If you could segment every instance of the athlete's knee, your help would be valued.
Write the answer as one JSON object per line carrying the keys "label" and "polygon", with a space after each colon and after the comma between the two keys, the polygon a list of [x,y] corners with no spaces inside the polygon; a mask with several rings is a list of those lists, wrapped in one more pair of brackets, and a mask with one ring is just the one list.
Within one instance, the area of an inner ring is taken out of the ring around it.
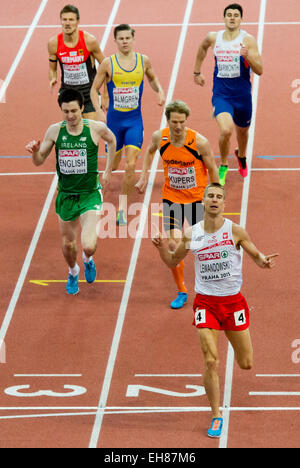
{"label": "athlete's knee", "polygon": [[205,356],[205,360],[206,370],[210,373],[214,373],[218,372],[219,366],[219,361],[218,357],[211,354]]}
{"label": "athlete's knee", "polygon": [[97,247],[97,241],[95,240],[88,240],[86,241],[82,240],[82,249],[87,257],[89,257],[93,256],[96,251]]}
{"label": "athlete's knee", "polygon": [[233,128],[229,127],[226,127],[222,128],[220,132],[220,136],[224,139],[228,139],[231,138],[233,132]]}
{"label": "athlete's knee", "polygon": [[247,356],[237,359],[239,367],[244,370],[251,370],[253,367],[253,357],[251,356]]}
{"label": "athlete's knee", "polygon": [[69,251],[73,251],[77,249],[77,244],[76,239],[71,239],[73,240],[66,238],[68,237],[63,237],[62,239],[62,243],[63,249]]}
{"label": "athlete's knee", "polygon": [[136,165],[136,159],[134,158],[126,162],[125,169],[126,173],[129,174],[133,174],[135,173]]}

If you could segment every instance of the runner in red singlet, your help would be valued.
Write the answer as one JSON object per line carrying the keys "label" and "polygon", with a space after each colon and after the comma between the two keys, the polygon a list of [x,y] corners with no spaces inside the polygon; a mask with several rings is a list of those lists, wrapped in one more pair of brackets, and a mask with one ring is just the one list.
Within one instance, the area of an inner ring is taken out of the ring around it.
{"label": "runner in red singlet", "polygon": [[94,120],[101,120],[105,121],[105,115],[101,108],[96,112],[90,98],[90,90],[96,75],[95,59],[100,63],[104,60],[104,56],[95,37],[88,33],[78,29],[80,16],[77,8],[71,5],[67,5],[60,11],[60,16],[62,27],[62,33],[51,38],[48,43],[49,61],[49,78],[51,91],[57,82],[57,62],[59,62],[61,70],[61,90],[69,88],[78,90],[83,94],[84,100],[84,110],[83,117]]}

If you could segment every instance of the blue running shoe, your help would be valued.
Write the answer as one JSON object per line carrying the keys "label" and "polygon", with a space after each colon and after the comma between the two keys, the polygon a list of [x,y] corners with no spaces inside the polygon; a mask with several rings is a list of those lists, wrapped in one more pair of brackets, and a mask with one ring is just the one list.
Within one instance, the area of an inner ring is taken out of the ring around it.
{"label": "blue running shoe", "polygon": [[79,274],[75,276],[74,276],[71,274],[69,274],[66,287],[67,293],[71,295],[76,295],[79,291]]}
{"label": "blue running shoe", "polygon": [[212,421],[211,425],[208,431],[208,436],[212,438],[220,438],[221,436],[222,429],[223,425],[223,418],[213,418]]}
{"label": "blue running shoe", "polygon": [[121,210],[119,212],[118,210],[116,224],[120,226],[124,226],[127,225],[127,221],[125,217],[124,212],[125,211]]}
{"label": "blue running shoe", "polygon": [[84,272],[87,283],[92,283],[95,281],[97,274],[97,272],[95,264],[93,260],[93,259],[86,263],[84,261]]}
{"label": "blue running shoe", "polygon": [[171,305],[170,303],[172,309],[178,309],[182,308],[185,303],[186,303],[188,298],[188,294],[183,292],[179,292],[177,297],[173,302],[172,300]]}

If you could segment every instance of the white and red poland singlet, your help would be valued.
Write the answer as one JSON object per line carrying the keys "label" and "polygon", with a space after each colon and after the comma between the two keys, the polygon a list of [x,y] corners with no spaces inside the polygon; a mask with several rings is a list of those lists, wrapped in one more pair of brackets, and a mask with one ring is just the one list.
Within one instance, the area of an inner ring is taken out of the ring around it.
{"label": "white and red poland singlet", "polygon": [[232,232],[232,221],[225,219],[222,227],[216,233],[206,233],[202,226],[203,222],[198,223],[192,227],[192,238],[190,248],[195,257],[195,292],[198,294],[214,296],[231,296],[239,293],[242,285],[242,265],[241,252],[236,248]]}

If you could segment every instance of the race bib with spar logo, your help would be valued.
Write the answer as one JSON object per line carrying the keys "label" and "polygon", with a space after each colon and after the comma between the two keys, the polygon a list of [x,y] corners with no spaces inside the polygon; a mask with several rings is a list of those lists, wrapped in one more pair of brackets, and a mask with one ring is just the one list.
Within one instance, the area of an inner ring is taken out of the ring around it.
{"label": "race bib with spar logo", "polygon": [[231,277],[232,274],[231,269],[231,263],[229,257],[229,253],[226,249],[222,249],[224,250],[208,253],[199,253],[198,258],[200,262],[200,272],[202,281],[220,280],[222,279]]}
{"label": "race bib with spar logo", "polygon": [[188,190],[197,187],[196,180],[195,167],[184,168],[170,167],[168,169],[168,175],[170,187],[177,190]]}
{"label": "race bib with spar logo", "polygon": [[64,150],[60,149],[59,152],[58,157],[60,172],[65,175],[82,174],[87,174],[87,149],[72,149]]}
{"label": "race bib with spar logo", "polygon": [[218,50],[216,56],[217,60],[218,74],[218,78],[235,78],[240,77],[241,73],[240,62],[240,48],[229,50]]}
{"label": "race bib with spar logo", "polygon": [[114,105],[114,109],[120,109],[129,110],[138,108],[139,104],[139,87],[137,86],[134,86],[130,87],[126,87],[114,88],[113,93]]}

